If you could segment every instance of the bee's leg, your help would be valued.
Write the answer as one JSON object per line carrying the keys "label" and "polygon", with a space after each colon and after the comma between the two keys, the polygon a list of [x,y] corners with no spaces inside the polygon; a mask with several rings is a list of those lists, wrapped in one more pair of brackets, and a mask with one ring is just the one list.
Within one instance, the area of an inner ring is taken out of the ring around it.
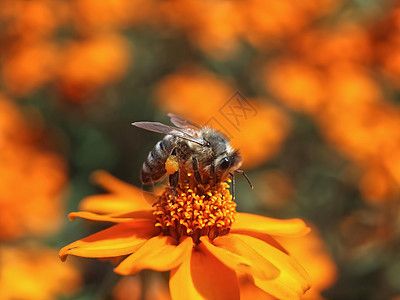
{"label": "bee's leg", "polygon": [[217,181],[215,169],[215,165],[213,164],[211,164],[210,169],[210,174],[212,179],[215,185],[217,182]]}
{"label": "bee's leg", "polygon": [[173,201],[174,199],[175,201],[176,189],[176,188],[178,184],[179,180],[179,170],[176,171],[176,172],[170,175],[169,176],[169,183],[172,188]]}
{"label": "bee's leg", "polygon": [[232,199],[234,202],[235,198],[235,180],[234,175],[233,173],[229,173],[230,177],[231,175],[232,187]]}
{"label": "bee's leg", "polygon": [[202,183],[202,179],[200,174],[199,171],[197,158],[193,156],[192,158],[192,162],[195,179],[197,180],[197,182],[201,184]]}

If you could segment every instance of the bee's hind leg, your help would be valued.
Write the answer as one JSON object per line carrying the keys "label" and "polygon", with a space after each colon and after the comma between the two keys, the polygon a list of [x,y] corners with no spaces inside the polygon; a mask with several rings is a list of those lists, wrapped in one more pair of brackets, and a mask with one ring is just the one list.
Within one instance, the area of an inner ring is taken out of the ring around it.
{"label": "bee's hind leg", "polygon": [[170,175],[169,176],[169,183],[172,188],[173,201],[174,199],[175,201],[176,190],[179,180],[179,170],[176,171],[176,172]]}
{"label": "bee's hind leg", "polygon": [[197,158],[193,156],[192,158],[192,162],[194,174],[194,176],[197,181],[197,182],[201,184],[202,183],[202,179],[200,174],[199,171]]}
{"label": "bee's hind leg", "polygon": [[179,182],[179,164],[178,159],[176,153],[176,148],[174,148],[171,152],[165,163],[165,170],[169,175],[169,183],[172,188],[173,201],[174,199],[175,201],[176,189]]}

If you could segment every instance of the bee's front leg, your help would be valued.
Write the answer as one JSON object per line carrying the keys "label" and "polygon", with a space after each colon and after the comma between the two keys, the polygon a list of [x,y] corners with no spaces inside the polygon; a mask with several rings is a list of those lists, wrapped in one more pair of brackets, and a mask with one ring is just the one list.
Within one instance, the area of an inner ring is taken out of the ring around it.
{"label": "bee's front leg", "polygon": [[210,169],[210,175],[212,179],[214,184],[218,183],[217,182],[217,178],[215,169],[215,165],[213,164],[211,164]]}
{"label": "bee's front leg", "polygon": [[202,179],[200,174],[199,171],[197,158],[193,156],[192,159],[192,164],[195,178],[197,181],[197,182],[201,184],[202,183]]}
{"label": "bee's front leg", "polygon": [[229,173],[230,177],[231,175],[232,189],[232,199],[234,202],[235,198],[235,180],[234,175],[233,173]]}

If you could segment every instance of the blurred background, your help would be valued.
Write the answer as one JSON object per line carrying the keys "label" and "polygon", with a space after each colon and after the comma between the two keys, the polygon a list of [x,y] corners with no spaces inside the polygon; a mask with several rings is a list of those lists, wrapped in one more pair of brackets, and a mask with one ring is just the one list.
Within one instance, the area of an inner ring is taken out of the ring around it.
{"label": "blurred background", "polygon": [[92,171],[102,169],[131,184],[140,187],[139,170],[149,151],[162,136],[132,127],[130,122],[147,120],[168,123],[167,112],[173,112],[198,123],[216,126],[229,136],[244,158],[243,166],[255,187],[253,191],[239,175],[236,190],[238,210],[279,218],[302,217],[314,230],[306,238],[280,241],[309,272],[315,284],[303,299],[400,299],[400,105],[400,1],[342,0],[234,0],[230,1],[180,0],[0,0],[0,299],[168,299],[168,275],[146,271],[135,276],[122,278],[112,272],[112,264],[89,259],[73,258],[62,264],[57,255],[59,248],[100,229],[87,221],[68,222],[67,213],[78,210],[79,202],[86,196],[103,192],[90,181]]}

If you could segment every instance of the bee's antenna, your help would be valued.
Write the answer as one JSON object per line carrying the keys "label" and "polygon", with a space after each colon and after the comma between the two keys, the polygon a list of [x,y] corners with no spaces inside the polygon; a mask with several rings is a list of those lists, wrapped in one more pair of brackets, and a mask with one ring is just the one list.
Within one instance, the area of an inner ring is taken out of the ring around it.
{"label": "bee's antenna", "polygon": [[249,185],[251,188],[252,189],[254,188],[251,182],[246,174],[243,170],[235,170],[236,173],[240,173],[243,174],[243,175],[247,181]]}

